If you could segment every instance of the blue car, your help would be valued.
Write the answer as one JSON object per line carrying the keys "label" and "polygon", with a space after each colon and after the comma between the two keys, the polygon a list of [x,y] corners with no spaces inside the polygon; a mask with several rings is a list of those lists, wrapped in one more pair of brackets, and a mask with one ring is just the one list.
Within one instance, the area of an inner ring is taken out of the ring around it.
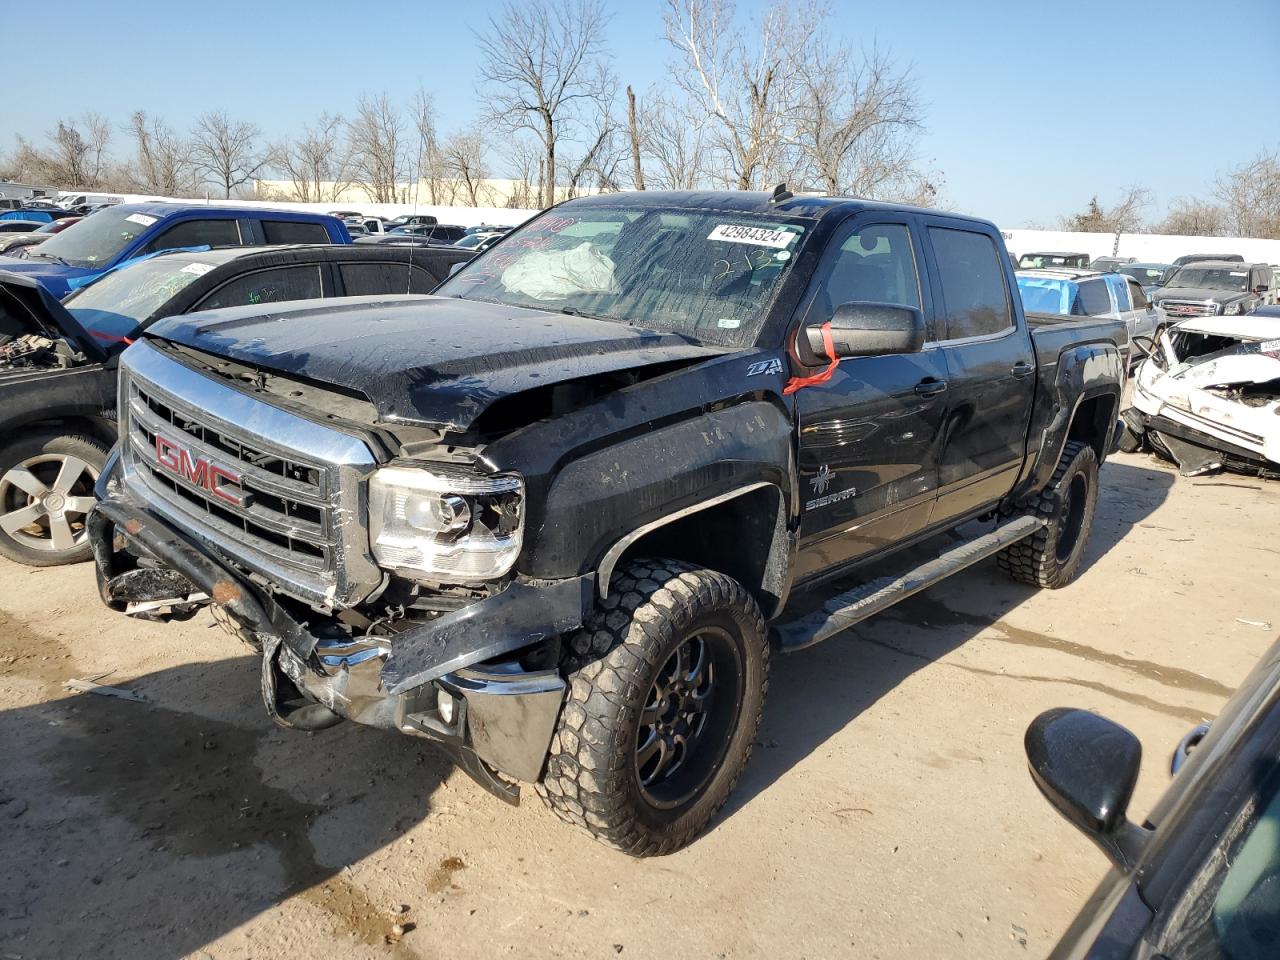
{"label": "blue car", "polygon": [[32,210],[23,208],[16,210],[0,213],[0,221],[15,220],[48,223],[52,222],[55,218],[52,212],[41,210]]}
{"label": "blue car", "polygon": [[21,274],[35,280],[59,298],[130,261],[166,250],[200,247],[249,246],[308,243],[349,244],[352,238],[341,220],[327,215],[292,211],[223,206],[154,202],[116,205],[93,214],[74,226],[48,239],[21,258],[0,256],[0,270]]}

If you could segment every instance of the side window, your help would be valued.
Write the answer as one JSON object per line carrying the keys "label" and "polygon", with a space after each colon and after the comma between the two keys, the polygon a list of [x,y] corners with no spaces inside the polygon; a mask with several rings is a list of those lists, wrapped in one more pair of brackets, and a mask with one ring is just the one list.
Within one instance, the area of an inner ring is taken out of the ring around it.
{"label": "side window", "polygon": [[1112,295],[1115,308],[1118,312],[1127,312],[1132,309],[1131,300],[1127,285],[1119,274],[1111,273],[1105,278]]}
{"label": "side window", "polygon": [[237,221],[233,219],[219,219],[217,220],[191,220],[179,223],[165,230],[146,246],[146,252],[184,247],[242,245]]}
{"label": "side window", "polygon": [[1078,304],[1079,310],[1074,312],[1089,316],[1100,316],[1108,314],[1112,311],[1111,299],[1103,280],[1099,279],[1085,281],[1079,284]]}
{"label": "side window", "polygon": [[1133,309],[1138,310],[1146,310],[1149,305],[1149,301],[1140,284],[1133,280],[1129,280],[1128,286],[1133,305]]}
{"label": "side window", "polygon": [[871,224],[862,226],[840,241],[836,255],[828,258],[820,269],[819,280],[821,292],[810,309],[807,324],[821,323],[829,320],[836,307],[847,302],[866,301],[902,304],[919,308],[921,304],[918,275],[910,235],[906,226],[901,224]]}
{"label": "side window", "polygon": [[1010,305],[1000,258],[994,243],[987,235],[965,230],[930,226],[929,232],[937,263],[947,320],[947,338],[955,340],[997,334],[1012,328]]}
{"label": "side window", "polygon": [[440,282],[423,266],[388,262],[342,263],[339,268],[347,296],[378,295],[394,293],[428,293]]}
{"label": "side window", "polygon": [[232,280],[215,290],[197,305],[195,309],[209,309],[293,300],[318,298],[323,296],[320,265],[306,265],[257,271]]}
{"label": "side window", "polygon": [[312,243],[327,244],[331,242],[328,233],[323,225],[315,223],[263,220],[261,222],[267,244],[301,244]]}

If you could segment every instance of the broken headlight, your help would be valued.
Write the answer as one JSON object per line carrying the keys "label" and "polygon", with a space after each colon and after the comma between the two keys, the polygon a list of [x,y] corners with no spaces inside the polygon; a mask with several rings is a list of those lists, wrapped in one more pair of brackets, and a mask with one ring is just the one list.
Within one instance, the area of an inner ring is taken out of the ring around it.
{"label": "broken headlight", "polygon": [[474,581],[498,578],[510,570],[522,546],[524,485],[522,478],[515,474],[477,475],[435,466],[428,467],[391,466],[378,470],[369,481],[370,549],[380,565],[433,579]]}

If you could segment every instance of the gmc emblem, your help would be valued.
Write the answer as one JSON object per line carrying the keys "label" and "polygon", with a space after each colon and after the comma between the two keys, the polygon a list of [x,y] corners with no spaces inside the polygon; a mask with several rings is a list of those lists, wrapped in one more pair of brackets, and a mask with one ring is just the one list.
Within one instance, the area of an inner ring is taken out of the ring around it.
{"label": "gmc emblem", "polygon": [[249,495],[238,489],[229,488],[223,484],[239,485],[243,476],[202,457],[193,457],[190,451],[178,443],[156,433],[155,440],[156,459],[161,468],[195,486],[204,488],[213,496],[233,506],[242,507],[248,505]]}

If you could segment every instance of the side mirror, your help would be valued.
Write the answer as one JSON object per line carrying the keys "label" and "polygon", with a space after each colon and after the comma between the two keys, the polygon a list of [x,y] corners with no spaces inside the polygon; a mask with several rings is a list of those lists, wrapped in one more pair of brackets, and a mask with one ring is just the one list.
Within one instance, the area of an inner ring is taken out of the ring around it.
{"label": "side mirror", "polygon": [[1268,291],[1269,289],[1268,285],[1262,284],[1254,288],[1253,293],[1256,295],[1260,295]]}
{"label": "side mirror", "polygon": [[1150,833],[1126,819],[1126,811],[1138,776],[1142,751],[1140,743],[1132,733],[1112,721],[1082,709],[1058,708],[1041,713],[1032,723],[1025,734],[1025,748],[1032,777],[1039,789],[1062,815],[1095,842],[1116,866],[1127,871],[1136,864]]}
{"label": "side mirror", "polygon": [[[850,302],[837,306],[830,321],[830,332],[837,359],[910,353],[921,351],[925,340],[925,327],[921,311],[912,306],[874,302]],[[821,325],[810,325],[804,329],[809,347],[819,357],[827,357]]]}

